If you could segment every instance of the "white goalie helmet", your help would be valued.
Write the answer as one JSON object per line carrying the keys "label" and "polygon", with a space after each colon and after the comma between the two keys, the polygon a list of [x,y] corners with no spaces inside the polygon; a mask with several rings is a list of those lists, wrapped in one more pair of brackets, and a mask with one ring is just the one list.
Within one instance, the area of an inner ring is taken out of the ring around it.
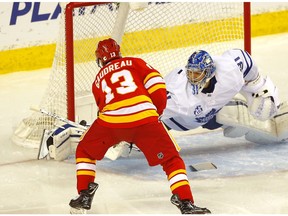
{"label": "white goalie helmet", "polygon": [[194,94],[198,94],[205,85],[215,74],[215,72],[216,68],[213,60],[209,54],[205,51],[203,50],[199,50],[192,53],[192,54],[189,58],[186,67],[186,73],[188,81],[190,82],[193,88],[193,92]]}

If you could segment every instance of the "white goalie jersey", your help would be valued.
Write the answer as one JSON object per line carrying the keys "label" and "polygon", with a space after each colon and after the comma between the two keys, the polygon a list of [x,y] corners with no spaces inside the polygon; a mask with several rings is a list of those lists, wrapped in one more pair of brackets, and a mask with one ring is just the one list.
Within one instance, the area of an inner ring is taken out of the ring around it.
{"label": "white goalie jersey", "polygon": [[[239,49],[227,50],[222,56],[211,56],[216,66],[215,76],[210,81],[210,85],[208,89],[204,89],[197,94],[193,94],[193,89],[186,76],[186,70],[185,66],[175,69],[164,77],[167,89],[167,105],[161,119],[171,130],[184,131],[196,128],[207,123],[216,116],[216,115],[236,94],[241,93],[245,96],[249,107],[256,103],[254,110],[250,110],[252,115],[265,118],[269,118],[276,114],[278,104],[279,105],[277,89],[268,77],[264,78],[259,74],[257,66],[248,53]],[[263,110],[259,109],[265,101],[261,101],[255,100],[256,97],[265,98],[269,98],[269,104],[272,104],[272,110],[264,111],[268,113],[263,114]]]}

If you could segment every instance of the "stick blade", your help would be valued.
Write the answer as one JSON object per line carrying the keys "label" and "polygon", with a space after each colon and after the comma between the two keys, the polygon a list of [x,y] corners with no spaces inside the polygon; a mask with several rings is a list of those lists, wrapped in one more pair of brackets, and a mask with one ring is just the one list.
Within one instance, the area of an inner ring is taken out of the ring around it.
{"label": "stick blade", "polygon": [[205,163],[201,163],[190,165],[189,166],[190,170],[193,172],[195,172],[205,170],[217,169],[217,166],[214,164],[210,162],[203,162]]}

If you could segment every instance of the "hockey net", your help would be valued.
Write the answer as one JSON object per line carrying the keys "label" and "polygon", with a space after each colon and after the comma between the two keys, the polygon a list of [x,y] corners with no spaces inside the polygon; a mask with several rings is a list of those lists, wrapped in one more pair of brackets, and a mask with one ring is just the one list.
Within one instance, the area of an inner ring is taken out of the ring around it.
{"label": "hockey net", "polygon": [[[62,9],[59,34],[51,73],[48,87],[39,107],[48,111],[77,122],[84,119],[91,123],[97,114],[97,108],[91,93],[91,86],[94,79],[99,70],[95,61],[95,51],[98,41],[109,37],[113,38],[121,44],[121,52],[123,56],[134,56],[142,58],[161,72],[164,76],[175,67],[186,64],[188,58],[195,49],[204,49],[213,55],[220,54],[229,48],[244,48],[250,52],[250,12],[248,3],[234,2],[195,2],[149,3],[89,3],[81,2],[62,5]],[[28,147],[38,148],[44,129],[52,129],[56,125],[63,124],[54,119],[35,112],[20,122],[13,134],[12,141],[17,144]]]}

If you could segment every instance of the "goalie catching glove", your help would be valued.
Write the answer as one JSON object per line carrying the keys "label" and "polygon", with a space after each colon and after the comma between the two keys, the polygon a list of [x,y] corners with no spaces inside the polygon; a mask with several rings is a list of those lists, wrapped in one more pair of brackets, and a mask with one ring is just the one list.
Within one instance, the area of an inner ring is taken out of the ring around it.
{"label": "goalie catching glove", "polygon": [[241,93],[243,94],[247,101],[249,111],[252,116],[257,119],[261,121],[265,121],[270,119],[274,117],[277,113],[279,106],[280,103],[278,98],[278,90],[269,77],[267,75],[264,79],[262,76],[258,75],[256,79],[253,81],[249,82],[243,87],[243,91]]}
{"label": "goalie catching glove", "polygon": [[77,128],[69,124],[66,124],[59,127],[57,127],[51,130],[44,130],[43,133],[41,141],[39,150],[38,159],[48,158],[52,158],[56,160],[61,161],[67,159],[70,155],[75,154],[76,149],[80,139],[85,130]]}

